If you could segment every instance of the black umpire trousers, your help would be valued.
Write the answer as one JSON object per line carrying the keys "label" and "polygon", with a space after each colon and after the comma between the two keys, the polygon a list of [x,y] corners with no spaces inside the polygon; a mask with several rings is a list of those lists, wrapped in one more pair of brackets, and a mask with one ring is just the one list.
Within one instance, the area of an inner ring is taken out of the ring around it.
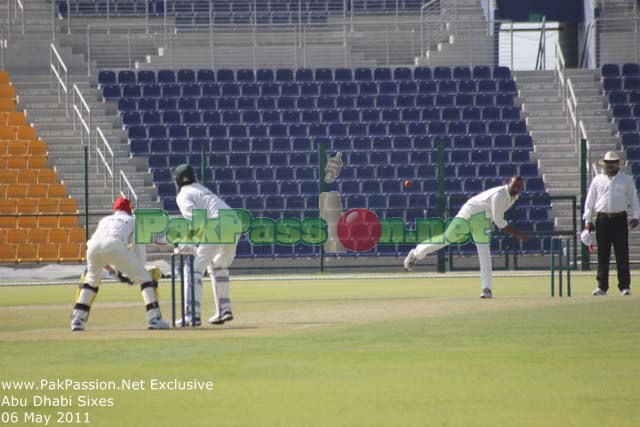
{"label": "black umpire trousers", "polygon": [[609,216],[598,212],[596,223],[596,234],[598,262],[597,282],[600,289],[607,291],[609,287],[609,267],[611,252],[611,246],[613,245],[616,260],[618,281],[618,286],[620,290],[630,288],[629,252],[627,216],[626,212],[615,216]]}

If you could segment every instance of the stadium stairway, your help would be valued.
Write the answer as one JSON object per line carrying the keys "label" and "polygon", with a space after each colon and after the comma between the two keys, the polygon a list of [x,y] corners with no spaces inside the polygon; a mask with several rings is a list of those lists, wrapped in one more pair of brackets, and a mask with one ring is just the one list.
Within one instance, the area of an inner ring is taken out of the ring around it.
{"label": "stadium stairway", "polygon": [[631,41],[637,37],[637,29],[636,24],[632,18],[638,19],[640,15],[637,4],[637,0],[604,0],[600,3],[601,19],[599,26],[599,52],[596,53],[599,58],[599,64],[614,63],[621,63],[638,61],[638,52],[634,52],[632,48],[633,44]]}
{"label": "stadium stairway", "polygon": [[[71,195],[77,199],[81,209],[84,205],[84,184],[83,153],[80,141],[79,125],[75,131],[73,115],[67,116],[64,103],[58,103],[57,93],[50,85],[50,76],[45,74],[18,74],[13,80],[19,97],[21,106],[38,129],[39,134],[46,140],[49,153],[49,164],[54,166],[59,176],[68,187]],[[130,162],[128,145],[120,142],[125,137],[117,118],[106,117],[106,108],[97,95],[90,89],[87,77],[75,75],[70,78],[81,90],[92,111],[92,125],[99,126],[107,138],[115,154],[114,163],[116,172],[123,170],[134,188],[138,191],[139,204],[146,207],[154,206],[155,192],[146,174],[137,173],[134,165]],[[96,173],[96,153],[91,149],[89,167],[90,211],[107,211],[111,209],[113,201],[110,191],[104,191],[104,178]],[[98,218],[91,218],[90,223],[97,222]]]}
{"label": "stadium stairway", "polygon": [[455,1],[456,14],[443,30],[434,32],[434,43],[428,47],[421,57],[416,58],[416,65],[434,66],[444,66],[456,63],[463,63],[462,59],[466,58],[467,64],[476,64],[485,63],[490,64],[494,62],[494,42],[493,37],[487,34],[487,23],[482,8],[477,0]]}
{"label": "stadium stairway", "polygon": [[[579,180],[575,179],[579,163],[579,154],[563,104],[563,100],[559,95],[560,91],[559,84],[555,78],[555,71],[522,71],[514,73],[519,89],[518,93],[522,106],[522,111],[534,143],[534,151],[546,188],[551,195],[557,196],[574,195],[580,200]],[[593,158],[600,158],[607,151],[619,148],[619,141],[613,134],[610,118],[597,79],[598,72],[594,70],[567,70],[567,76],[573,83],[578,103],[579,116],[584,122],[590,143]],[[554,226],[564,229],[572,226],[572,211],[566,202],[553,203]]]}

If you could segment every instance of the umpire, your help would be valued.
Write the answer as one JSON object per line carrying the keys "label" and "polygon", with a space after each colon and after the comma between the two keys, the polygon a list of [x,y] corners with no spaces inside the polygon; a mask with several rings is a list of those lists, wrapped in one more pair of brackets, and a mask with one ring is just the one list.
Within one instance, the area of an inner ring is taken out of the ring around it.
{"label": "umpire", "polygon": [[[598,252],[598,267],[597,278],[598,286],[591,294],[595,296],[605,296],[609,287],[609,266],[612,243],[616,258],[618,281],[618,286],[622,296],[631,296],[630,285],[628,234],[628,228],[635,228],[639,225],[640,207],[635,185],[632,177],[623,172],[619,172],[620,164],[624,160],[615,152],[606,152],[604,159],[598,163],[604,165],[603,172],[592,180],[585,202],[585,211],[583,217],[585,221],[587,230],[591,232],[596,230],[596,239]],[[596,213],[596,224],[592,222],[593,213]],[[628,221],[629,212],[632,219]]]}

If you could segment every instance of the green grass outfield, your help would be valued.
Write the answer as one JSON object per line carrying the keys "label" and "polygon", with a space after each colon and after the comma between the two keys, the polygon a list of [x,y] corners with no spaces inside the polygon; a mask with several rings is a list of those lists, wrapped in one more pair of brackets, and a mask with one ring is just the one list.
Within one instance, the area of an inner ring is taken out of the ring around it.
{"label": "green grass outfield", "polygon": [[[140,291],[121,284],[103,283],[86,332],[70,333],[69,316],[75,291],[73,286],[0,286],[0,381],[42,380],[113,381],[121,388],[122,380],[144,380],[146,390],[77,391],[69,390],[14,391],[0,385],[0,397],[27,398],[27,407],[1,406],[1,415],[16,413],[17,425],[38,425],[24,414],[53,415],[48,425],[58,425],[58,412],[88,414],[91,426],[274,426],[639,426],[640,418],[640,299],[636,296],[621,298],[614,288],[606,298],[590,297],[594,275],[573,277],[574,298],[549,298],[548,277],[496,277],[493,300],[479,300],[479,278],[417,278],[404,274],[395,279],[289,280],[233,280],[231,289],[236,320],[222,327],[205,326],[196,330],[146,331]],[[213,391],[181,391],[149,390],[151,379],[213,381]],[[71,397],[70,407],[34,407],[33,396]],[[112,407],[79,407],[80,396],[111,399]],[[161,284],[164,316],[169,317],[169,285]],[[205,288],[205,314],[213,307],[208,279]]]}

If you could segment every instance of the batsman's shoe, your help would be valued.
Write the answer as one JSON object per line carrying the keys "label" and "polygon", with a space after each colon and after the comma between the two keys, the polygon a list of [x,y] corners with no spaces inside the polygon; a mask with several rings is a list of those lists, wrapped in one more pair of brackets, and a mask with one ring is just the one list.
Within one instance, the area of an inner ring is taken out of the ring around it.
{"label": "batsman's shoe", "polygon": [[233,320],[233,315],[231,311],[226,311],[219,315],[215,315],[209,318],[208,321],[209,324],[217,325],[221,325],[225,323],[225,322],[229,322]]}
{"label": "batsman's shoe", "polygon": [[631,290],[628,288],[621,290],[621,295],[624,296],[631,296]]}
{"label": "batsman's shoe", "polygon": [[153,319],[149,320],[148,325],[148,329],[151,330],[162,330],[169,329],[170,327],[169,323],[165,320],[162,318],[158,317]]}
{"label": "batsman's shoe", "polygon": [[[190,315],[185,315],[185,324],[188,328],[188,326],[192,326],[192,319]],[[175,327],[182,327],[182,319],[180,318],[175,320]],[[200,317],[196,317],[195,320],[195,326],[201,326],[202,322]]]}
{"label": "batsman's shoe", "polygon": [[482,289],[480,296],[481,299],[492,299],[492,290],[490,289]]}
{"label": "batsman's shoe", "polygon": [[415,250],[411,250],[404,260],[404,267],[406,271],[412,271],[414,268],[416,264],[417,259],[415,254]]}
{"label": "batsman's shoe", "polygon": [[74,331],[81,331],[85,330],[86,321],[80,318],[74,317],[76,318],[72,318],[71,323],[71,330]]}
{"label": "batsman's shoe", "polygon": [[593,296],[606,296],[607,292],[603,290],[598,287],[599,288],[594,289],[594,290],[592,293]]}

